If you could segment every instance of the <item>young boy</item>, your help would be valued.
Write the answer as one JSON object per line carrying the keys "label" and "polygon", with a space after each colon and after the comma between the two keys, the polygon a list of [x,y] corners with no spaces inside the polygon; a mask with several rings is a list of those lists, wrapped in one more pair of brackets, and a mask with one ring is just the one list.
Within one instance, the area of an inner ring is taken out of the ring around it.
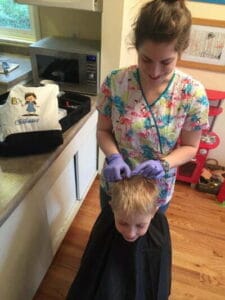
{"label": "young boy", "polygon": [[140,176],[135,176],[128,179],[124,179],[113,184],[112,189],[112,199],[109,206],[103,209],[96,222],[92,230],[88,244],[83,255],[80,268],[67,296],[67,300],[167,300],[170,293],[171,275],[171,244],[168,224],[165,215],[157,213],[157,208],[156,200],[158,193],[157,189],[153,181]]}
{"label": "young boy", "polygon": [[156,198],[158,194],[156,187],[151,180],[138,176],[132,178],[129,180],[124,180],[120,182],[115,183],[112,187],[112,198],[110,202],[111,207],[114,215],[115,222],[115,226],[117,230],[123,237],[126,241],[130,242],[134,242],[141,236],[145,235],[149,227],[150,223],[156,212],[158,208],[156,202]]}

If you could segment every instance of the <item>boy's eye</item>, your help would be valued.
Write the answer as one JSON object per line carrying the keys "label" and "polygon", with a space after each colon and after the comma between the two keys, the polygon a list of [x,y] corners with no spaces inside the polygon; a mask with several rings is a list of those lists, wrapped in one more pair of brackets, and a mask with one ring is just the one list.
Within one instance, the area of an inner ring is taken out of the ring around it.
{"label": "boy's eye", "polygon": [[151,59],[150,59],[147,57],[143,56],[142,59],[143,61],[147,63],[151,63],[152,62]]}
{"label": "boy's eye", "polygon": [[127,223],[120,222],[119,225],[122,226],[127,226]]}
{"label": "boy's eye", "polygon": [[172,63],[172,62],[171,58],[170,60],[166,60],[161,62],[162,65],[168,65]]}
{"label": "boy's eye", "polygon": [[146,226],[143,224],[139,224],[138,223],[137,228],[142,229]]}
{"label": "boy's eye", "polygon": [[170,64],[170,62],[163,62],[162,65],[166,66]]}

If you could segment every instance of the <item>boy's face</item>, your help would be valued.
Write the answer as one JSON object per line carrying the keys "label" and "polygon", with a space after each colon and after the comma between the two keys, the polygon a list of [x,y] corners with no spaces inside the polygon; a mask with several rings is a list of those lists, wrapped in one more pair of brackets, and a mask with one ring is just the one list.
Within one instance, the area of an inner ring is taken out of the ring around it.
{"label": "boy's face", "polygon": [[135,214],[128,215],[124,213],[120,212],[114,212],[115,224],[116,228],[126,241],[131,242],[133,242],[146,233],[149,227],[151,220],[154,216],[155,212],[151,214],[133,213]]}

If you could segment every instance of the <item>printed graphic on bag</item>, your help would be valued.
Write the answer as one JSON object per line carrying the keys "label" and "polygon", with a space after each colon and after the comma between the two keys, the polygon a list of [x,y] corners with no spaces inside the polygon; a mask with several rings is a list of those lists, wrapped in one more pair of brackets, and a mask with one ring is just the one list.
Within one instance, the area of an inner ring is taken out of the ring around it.
{"label": "printed graphic on bag", "polygon": [[36,99],[37,99],[36,94],[32,92],[29,92],[25,94],[24,99],[25,97],[25,102],[27,114],[22,115],[25,116],[38,116],[38,114],[36,112],[36,108],[37,104]]}

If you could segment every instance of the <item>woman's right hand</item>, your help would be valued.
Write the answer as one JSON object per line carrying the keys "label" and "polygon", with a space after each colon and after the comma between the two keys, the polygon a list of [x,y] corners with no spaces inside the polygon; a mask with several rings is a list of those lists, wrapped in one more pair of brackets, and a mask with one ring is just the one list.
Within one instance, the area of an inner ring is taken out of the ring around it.
{"label": "woman's right hand", "polygon": [[153,178],[158,179],[162,178],[165,174],[164,167],[163,169],[162,162],[159,160],[148,160],[139,164],[132,172],[132,176],[137,175],[141,175],[144,177],[149,178]]}
{"label": "woman's right hand", "polygon": [[120,154],[119,153],[117,154],[113,154],[109,156],[106,157],[106,164],[103,171],[105,179],[109,182],[113,182],[121,180],[125,178],[129,178],[131,176],[131,172],[130,168],[125,162]]}

